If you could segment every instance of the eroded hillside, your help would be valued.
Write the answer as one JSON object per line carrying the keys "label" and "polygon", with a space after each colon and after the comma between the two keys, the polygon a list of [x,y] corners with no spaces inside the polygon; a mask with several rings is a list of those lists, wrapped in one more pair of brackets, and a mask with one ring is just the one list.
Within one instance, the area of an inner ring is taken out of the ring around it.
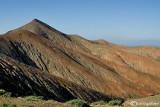
{"label": "eroded hillside", "polygon": [[[68,35],[61,32],[40,21],[36,19],[31,22],[17,29],[9,32],[5,34],[0,37],[0,49],[1,59],[0,66],[1,70],[0,77],[1,75],[0,82],[0,87],[6,88],[8,87],[1,84],[7,84],[16,86],[20,90],[21,90],[19,94],[37,94],[45,96],[53,95],[55,99],[63,101],[74,98],[78,98],[90,101],[94,101],[102,99],[118,98],[139,97],[144,97],[160,93],[160,75],[159,48],[155,47],[127,47],[114,44],[110,43],[106,41],[102,40],[93,41],[87,40],[77,35]],[[28,79],[30,79],[30,83],[22,84]],[[46,93],[42,93],[44,89],[47,90]],[[18,80],[18,86],[15,85]],[[9,83],[14,80],[13,84]],[[24,88],[20,86],[24,84]],[[23,78],[18,78],[22,76]],[[25,89],[29,89],[28,91]],[[41,87],[43,88],[36,88]]]}

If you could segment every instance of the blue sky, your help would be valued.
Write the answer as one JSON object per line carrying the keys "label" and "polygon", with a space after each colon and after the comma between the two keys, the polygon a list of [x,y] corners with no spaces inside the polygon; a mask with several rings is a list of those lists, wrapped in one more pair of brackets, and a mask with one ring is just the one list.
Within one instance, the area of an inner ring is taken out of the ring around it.
{"label": "blue sky", "polygon": [[[108,41],[124,45],[128,45],[129,43],[125,41],[141,41],[145,46],[145,41],[160,41],[160,0],[0,0],[0,34],[4,33],[8,31],[19,27],[31,21],[32,19],[36,18],[67,34],[77,34],[83,37],[91,40],[100,39],[104,39]],[[148,45],[153,45],[155,42],[146,43]]]}

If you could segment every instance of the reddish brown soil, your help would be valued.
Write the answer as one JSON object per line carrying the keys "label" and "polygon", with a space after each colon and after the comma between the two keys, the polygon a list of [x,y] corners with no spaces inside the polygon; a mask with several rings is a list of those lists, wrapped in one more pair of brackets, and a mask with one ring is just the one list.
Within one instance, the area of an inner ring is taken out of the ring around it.
{"label": "reddish brown soil", "polygon": [[[160,64],[159,60],[160,56],[160,48],[156,47],[149,47],[145,46],[141,47],[127,47],[114,44],[108,42],[103,40],[91,41],[85,39],[77,35],[67,35],[47,25],[42,22],[37,20],[34,20],[28,24],[17,29],[9,32],[0,37],[0,46],[1,60],[0,64],[1,72],[7,72],[5,76],[11,76],[12,74],[6,75],[10,72],[13,70],[8,70],[7,66],[16,67],[22,69],[20,71],[28,77],[25,73],[31,73],[28,75],[33,75],[35,76],[40,73],[44,79],[42,81],[46,78],[47,79],[54,78],[55,81],[59,81],[54,84],[61,84],[64,89],[68,91],[69,95],[65,95],[67,96],[74,97],[91,101],[96,100],[103,96],[104,99],[111,98],[117,98],[144,97],[160,93]],[[57,96],[65,97],[59,91],[59,94]],[[0,77],[4,77],[4,73],[0,73]],[[53,89],[46,86],[47,91]],[[4,66],[3,63],[7,63],[11,65]],[[31,68],[36,70],[32,70],[34,71],[29,72]],[[34,79],[31,81],[36,82]],[[5,55],[5,61],[3,60]],[[3,81],[1,78],[0,82]],[[17,65],[17,60],[19,64]],[[6,77],[2,79],[9,78]],[[56,93],[55,91],[52,93]],[[6,81],[9,82],[10,80]]]}

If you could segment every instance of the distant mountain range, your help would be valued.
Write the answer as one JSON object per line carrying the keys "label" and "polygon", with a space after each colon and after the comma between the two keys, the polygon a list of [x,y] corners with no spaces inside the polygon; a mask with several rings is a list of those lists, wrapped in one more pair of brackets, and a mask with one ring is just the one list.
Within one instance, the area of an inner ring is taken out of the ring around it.
{"label": "distant mountain range", "polygon": [[35,19],[27,24],[17,29],[8,32],[0,37],[0,88],[2,88],[13,93],[15,97],[16,96],[37,95],[43,96],[47,98],[52,98],[58,101],[62,101],[62,102],[77,98],[91,102],[96,101],[103,100],[107,101],[111,99],[123,99],[130,98],[145,97],[153,95],[156,95],[160,93],[160,47],[148,46],[130,47],[114,44],[104,40],[88,40],[77,35],[69,35],[61,32],[55,29],[41,21]]}
{"label": "distant mountain range", "polygon": [[127,46],[131,47],[138,46],[145,46],[143,45],[153,46],[160,47],[160,40],[154,40],[150,39],[152,40],[129,40],[117,41],[119,42],[116,41],[115,43]]}

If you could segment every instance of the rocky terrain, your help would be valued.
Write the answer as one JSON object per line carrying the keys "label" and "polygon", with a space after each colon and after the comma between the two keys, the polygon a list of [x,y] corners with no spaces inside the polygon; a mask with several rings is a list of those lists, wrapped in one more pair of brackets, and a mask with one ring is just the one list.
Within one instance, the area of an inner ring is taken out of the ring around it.
{"label": "rocky terrain", "polygon": [[16,96],[37,95],[43,96],[47,98],[52,98],[58,101],[62,102],[67,101],[71,99],[81,99],[90,102],[101,100],[107,101],[111,99],[115,99],[138,98],[160,94],[160,48],[151,46],[132,47],[128,47],[114,44],[103,40],[94,40],[96,41],[87,40],[77,35],[70,35],[63,33],[40,21],[35,18],[33,21],[21,27],[14,30],[8,32],[0,36],[0,89],[4,89],[11,92]]}
{"label": "rocky terrain", "polygon": [[123,106],[130,107],[136,106],[139,107],[147,107],[145,106],[150,107],[159,107],[160,106],[160,102],[159,98],[160,100],[160,95],[154,95],[156,96],[151,96],[144,98],[134,99],[130,99],[126,100],[123,104]]}

